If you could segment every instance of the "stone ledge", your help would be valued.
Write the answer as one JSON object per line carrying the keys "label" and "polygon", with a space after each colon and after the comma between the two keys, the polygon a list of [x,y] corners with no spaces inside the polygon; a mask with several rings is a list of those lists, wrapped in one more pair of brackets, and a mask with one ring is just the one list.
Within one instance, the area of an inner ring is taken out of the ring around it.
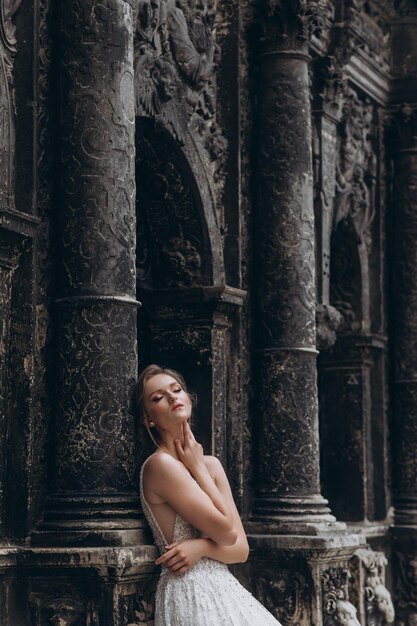
{"label": "stone ledge", "polygon": [[19,567],[35,568],[54,567],[79,568],[92,568],[98,570],[105,570],[109,568],[126,573],[131,573],[136,570],[157,569],[153,562],[158,555],[156,547],[149,545],[116,547],[112,548],[107,547],[89,548],[58,548],[17,546],[0,547],[0,568]]}
{"label": "stone ledge", "polygon": [[291,555],[292,558],[299,556],[305,558],[324,557],[336,554],[339,556],[350,556],[357,548],[366,546],[366,538],[360,535],[347,532],[338,532],[333,534],[329,532],[314,536],[308,535],[275,535],[249,534],[248,538],[251,549],[260,554],[266,551],[272,556],[278,552],[284,555]]}

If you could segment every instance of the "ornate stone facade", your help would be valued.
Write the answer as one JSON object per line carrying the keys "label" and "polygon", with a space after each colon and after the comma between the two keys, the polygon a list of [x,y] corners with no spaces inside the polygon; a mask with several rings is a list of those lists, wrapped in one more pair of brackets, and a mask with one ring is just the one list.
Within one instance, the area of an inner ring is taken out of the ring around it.
{"label": "ornate stone facade", "polygon": [[252,546],[251,559],[234,571],[284,626],[379,626],[416,624],[417,482],[415,269],[417,158],[417,14],[414,0],[81,0],[0,1],[0,624],[6,626],[152,626],[156,579],[155,551],[139,507],[137,480],[144,447],[137,437],[129,393],[139,367],[155,361],[181,370],[199,399],[193,427],[206,452],[218,455],[225,467]]}

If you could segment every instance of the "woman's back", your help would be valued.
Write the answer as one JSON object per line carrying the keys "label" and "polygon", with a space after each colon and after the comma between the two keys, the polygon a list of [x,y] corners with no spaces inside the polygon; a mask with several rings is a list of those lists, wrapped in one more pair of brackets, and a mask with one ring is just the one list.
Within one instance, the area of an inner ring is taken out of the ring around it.
{"label": "woman's back", "polygon": [[[153,533],[155,535],[154,528],[159,536],[158,547],[163,554],[167,545],[185,538],[195,538],[201,534],[195,529],[181,518],[172,507],[155,493],[152,488],[152,472],[158,469],[156,464],[152,467],[152,458],[161,453],[156,452],[147,459],[142,466],[140,477],[140,491],[142,506]],[[191,480],[194,480],[184,466],[184,471],[188,474]],[[186,537],[184,537],[185,524],[187,527]],[[181,533],[181,539],[177,538]]]}

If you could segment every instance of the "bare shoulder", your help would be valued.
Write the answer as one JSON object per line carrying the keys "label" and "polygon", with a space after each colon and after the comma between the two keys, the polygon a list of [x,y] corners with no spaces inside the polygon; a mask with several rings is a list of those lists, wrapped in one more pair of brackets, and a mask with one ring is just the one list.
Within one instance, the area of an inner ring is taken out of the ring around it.
{"label": "bare shoulder", "polygon": [[172,456],[164,452],[158,452],[153,453],[146,461],[143,471],[146,478],[151,480],[158,475],[162,474],[164,475],[168,472],[173,471],[174,467],[176,469],[177,462],[175,460]]}
{"label": "bare shoulder", "polygon": [[220,460],[216,456],[210,455],[204,455],[204,461],[206,466],[212,476],[217,478],[225,475],[224,469]]}

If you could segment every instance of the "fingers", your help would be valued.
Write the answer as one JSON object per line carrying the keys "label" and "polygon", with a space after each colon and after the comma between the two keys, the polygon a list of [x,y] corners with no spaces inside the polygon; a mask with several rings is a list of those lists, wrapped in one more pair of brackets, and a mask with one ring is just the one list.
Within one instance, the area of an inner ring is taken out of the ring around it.
{"label": "fingers", "polygon": [[166,552],[155,560],[155,564],[159,565],[160,564],[164,564],[168,559],[172,557],[172,555],[176,554],[178,552],[174,549],[179,545],[179,542],[174,542],[166,546]]}
{"label": "fingers", "polygon": [[166,568],[171,572],[177,575],[183,574],[190,568],[190,564],[185,556],[179,553],[175,552],[170,558],[165,559],[166,554],[161,557],[154,562],[157,564],[159,564]]}
{"label": "fingers", "polygon": [[190,426],[189,422],[188,421],[184,423],[186,424],[184,425],[186,434],[193,440],[195,441],[195,438]]}

